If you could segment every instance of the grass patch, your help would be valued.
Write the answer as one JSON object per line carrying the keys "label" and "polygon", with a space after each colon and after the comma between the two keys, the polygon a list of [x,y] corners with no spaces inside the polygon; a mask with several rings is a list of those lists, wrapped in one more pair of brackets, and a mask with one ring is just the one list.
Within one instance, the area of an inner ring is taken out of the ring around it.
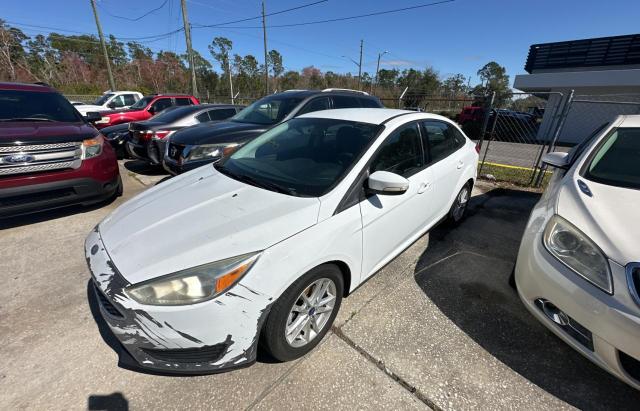
{"label": "grass patch", "polygon": [[[504,182],[520,186],[525,186],[527,187],[532,185],[532,181],[533,169],[529,168],[518,168],[491,163],[484,163],[480,177],[485,178],[484,176],[489,175],[494,176],[496,181],[500,182]],[[545,171],[541,187],[544,188],[547,186],[552,175],[552,171]],[[480,166],[478,168],[480,172]]]}

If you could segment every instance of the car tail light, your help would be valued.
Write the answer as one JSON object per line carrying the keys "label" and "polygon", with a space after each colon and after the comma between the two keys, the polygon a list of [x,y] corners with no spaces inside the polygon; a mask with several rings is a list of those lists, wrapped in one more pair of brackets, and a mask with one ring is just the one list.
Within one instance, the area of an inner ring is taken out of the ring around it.
{"label": "car tail light", "polygon": [[167,137],[173,133],[175,131],[165,130],[158,130],[153,134],[153,138],[158,139],[163,139]]}
{"label": "car tail light", "polygon": [[481,148],[481,146],[479,142],[475,145],[475,149],[478,154],[480,154]]}

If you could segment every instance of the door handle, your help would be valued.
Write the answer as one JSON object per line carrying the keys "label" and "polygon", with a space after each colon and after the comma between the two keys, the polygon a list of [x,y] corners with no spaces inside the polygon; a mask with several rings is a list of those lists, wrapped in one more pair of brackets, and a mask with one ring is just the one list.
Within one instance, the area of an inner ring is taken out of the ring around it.
{"label": "door handle", "polygon": [[423,182],[420,186],[418,190],[418,194],[421,194],[428,190],[430,188],[431,184],[430,182]]}
{"label": "door handle", "polygon": [[457,169],[461,169],[463,167],[464,163],[463,161],[459,161],[457,165]]}

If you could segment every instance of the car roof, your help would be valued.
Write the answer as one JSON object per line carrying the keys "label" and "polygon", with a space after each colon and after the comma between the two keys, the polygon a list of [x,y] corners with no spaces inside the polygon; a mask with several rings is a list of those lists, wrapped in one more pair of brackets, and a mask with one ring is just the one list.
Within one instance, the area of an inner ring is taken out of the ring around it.
{"label": "car roof", "polygon": [[623,116],[623,119],[621,125],[620,123],[620,127],[640,127],[640,115],[625,115],[627,116]]}
{"label": "car roof", "polygon": [[303,98],[316,95],[345,95],[352,96],[375,99],[376,97],[372,96],[365,92],[357,90],[346,89],[332,88],[322,90],[310,89],[301,89],[287,90],[277,93],[270,95],[271,96],[284,96],[301,97]]}
{"label": "car roof", "polygon": [[451,121],[444,117],[435,114],[406,110],[379,108],[349,108],[345,109],[339,109],[325,110],[308,113],[300,116],[297,118],[320,118],[346,120],[357,122],[380,125],[396,117],[407,115],[412,115],[412,119],[420,118],[427,119],[433,119]]}
{"label": "car roof", "polygon": [[58,92],[51,87],[45,85],[25,83],[0,82],[0,90],[15,90],[37,92]]}

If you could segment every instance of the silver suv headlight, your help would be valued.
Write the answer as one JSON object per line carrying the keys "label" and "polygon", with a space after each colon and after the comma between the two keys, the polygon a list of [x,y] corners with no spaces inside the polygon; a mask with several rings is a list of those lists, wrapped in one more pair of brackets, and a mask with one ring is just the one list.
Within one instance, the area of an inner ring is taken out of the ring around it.
{"label": "silver suv headlight", "polygon": [[544,246],[556,258],[573,271],[591,283],[609,294],[613,294],[613,286],[611,273],[607,258],[597,245],[582,232],[562,217],[554,215],[548,223],[545,229],[543,239]]}
{"label": "silver suv headlight", "polygon": [[261,253],[251,253],[187,269],[155,279],[130,286],[124,290],[130,297],[141,304],[152,305],[182,305],[198,303],[211,299],[224,292],[237,282],[247,273],[257,260]]}

